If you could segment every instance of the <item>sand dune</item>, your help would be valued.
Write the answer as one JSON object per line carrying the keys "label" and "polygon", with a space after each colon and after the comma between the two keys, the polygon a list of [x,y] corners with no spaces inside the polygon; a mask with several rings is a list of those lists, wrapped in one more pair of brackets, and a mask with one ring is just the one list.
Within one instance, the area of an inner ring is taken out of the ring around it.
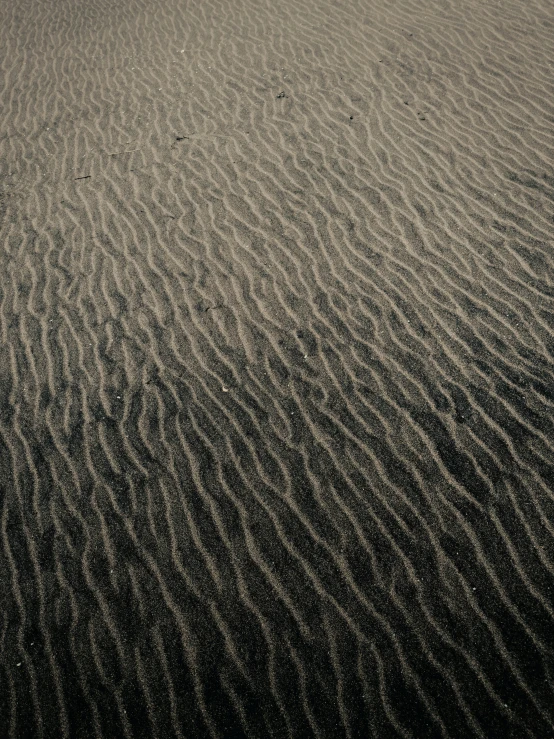
{"label": "sand dune", "polygon": [[414,737],[552,737],[554,730],[554,14],[549,1],[284,0],[57,2],[26,0],[0,8],[0,735],[8,737]]}

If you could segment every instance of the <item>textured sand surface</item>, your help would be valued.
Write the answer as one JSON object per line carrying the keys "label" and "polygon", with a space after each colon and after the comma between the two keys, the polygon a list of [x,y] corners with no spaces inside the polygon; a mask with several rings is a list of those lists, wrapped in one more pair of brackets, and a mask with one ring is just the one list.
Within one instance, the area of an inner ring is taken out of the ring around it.
{"label": "textured sand surface", "polygon": [[1,737],[192,737],[503,737],[554,737],[554,7],[549,0],[283,0],[120,0],[2,0],[0,14],[0,733]]}

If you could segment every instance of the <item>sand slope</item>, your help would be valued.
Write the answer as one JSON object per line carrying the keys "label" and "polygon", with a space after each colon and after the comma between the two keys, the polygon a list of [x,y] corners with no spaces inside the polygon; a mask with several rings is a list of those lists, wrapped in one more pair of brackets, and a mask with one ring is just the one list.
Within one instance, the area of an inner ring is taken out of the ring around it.
{"label": "sand slope", "polygon": [[549,1],[268,0],[25,2],[0,7],[0,727],[8,737],[513,737],[554,737],[554,12]]}

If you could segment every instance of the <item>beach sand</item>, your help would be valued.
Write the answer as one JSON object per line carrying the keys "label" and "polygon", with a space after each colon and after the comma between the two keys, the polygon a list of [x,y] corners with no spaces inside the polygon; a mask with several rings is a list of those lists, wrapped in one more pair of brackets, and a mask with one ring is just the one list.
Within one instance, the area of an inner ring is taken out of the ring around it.
{"label": "beach sand", "polygon": [[550,1],[422,0],[265,0],[6,2],[0,13],[0,733],[4,737],[191,737],[414,737],[553,737],[554,718],[554,11]]}

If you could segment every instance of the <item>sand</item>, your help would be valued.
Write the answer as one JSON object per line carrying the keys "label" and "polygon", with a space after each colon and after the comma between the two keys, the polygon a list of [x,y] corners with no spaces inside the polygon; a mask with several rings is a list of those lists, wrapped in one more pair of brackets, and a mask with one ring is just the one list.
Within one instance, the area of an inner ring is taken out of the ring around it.
{"label": "sand", "polygon": [[550,1],[292,0],[5,2],[0,11],[0,729],[4,737],[232,737],[504,737],[554,737],[554,11]]}

